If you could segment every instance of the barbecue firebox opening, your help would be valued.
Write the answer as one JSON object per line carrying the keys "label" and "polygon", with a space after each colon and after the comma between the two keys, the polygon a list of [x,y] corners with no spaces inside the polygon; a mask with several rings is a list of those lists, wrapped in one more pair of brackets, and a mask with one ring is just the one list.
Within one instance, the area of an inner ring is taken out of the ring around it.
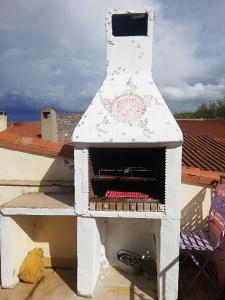
{"label": "barbecue firebox opening", "polygon": [[148,18],[148,14],[146,13],[131,13],[127,14],[116,14],[112,15],[112,32],[114,36],[147,36],[147,31],[148,27],[147,26]]}
{"label": "barbecue firebox opening", "polygon": [[[89,205],[90,209],[99,210],[126,210],[136,210],[144,208],[144,204],[149,206],[149,210],[161,210],[165,201],[165,148],[115,148],[111,149],[105,148],[89,148]],[[157,207],[161,205],[159,209]]]}

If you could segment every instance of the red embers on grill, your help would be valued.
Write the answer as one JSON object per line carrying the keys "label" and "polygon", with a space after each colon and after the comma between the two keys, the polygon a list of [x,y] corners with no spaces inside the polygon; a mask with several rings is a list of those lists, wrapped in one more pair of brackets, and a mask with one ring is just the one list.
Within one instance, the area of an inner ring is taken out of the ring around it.
{"label": "red embers on grill", "polygon": [[126,192],[116,191],[112,191],[108,190],[105,194],[105,197],[110,198],[129,198],[144,199],[148,199],[150,198],[149,195],[143,193],[137,192]]}

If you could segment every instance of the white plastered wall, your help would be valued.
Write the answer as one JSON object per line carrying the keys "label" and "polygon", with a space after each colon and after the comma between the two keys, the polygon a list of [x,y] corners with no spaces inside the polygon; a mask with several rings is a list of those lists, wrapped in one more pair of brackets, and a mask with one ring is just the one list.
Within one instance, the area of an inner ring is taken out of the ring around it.
{"label": "white plastered wall", "polygon": [[176,147],[170,147],[166,148],[166,165],[165,192],[166,218],[169,219],[180,219],[181,213],[181,205],[180,207],[181,199],[181,168],[182,152],[182,148],[183,147],[180,146]]}
{"label": "white plastered wall", "polygon": [[100,240],[102,238],[104,239],[104,229],[105,225],[104,223],[104,219],[86,218],[82,217],[78,217],[77,220],[77,275],[77,293],[83,296],[91,297],[98,279],[99,274],[101,265],[105,260],[104,251],[104,240]]}
{"label": "white plastered wall", "polygon": [[25,193],[38,192],[57,192],[62,188],[56,185],[52,186],[42,186],[42,182],[53,181],[72,182],[74,175],[73,168],[73,160],[64,158],[55,158],[32,154],[23,152],[0,148],[0,205],[1,205]]}
{"label": "white plastered wall", "polygon": [[112,218],[108,218],[106,222],[106,234],[105,245],[107,258],[110,264],[115,266],[122,267],[118,260],[116,254],[119,249],[124,249],[132,251],[142,255],[146,253],[146,251],[150,251],[151,258],[155,259],[156,253],[153,235],[153,226],[154,220],[146,219],[134,219]]}
{"label": "white plastered wall", "polygon": [[44,252],[45,262],[46,266],[62,267],[75,268],[77,247],[76,246],[76,224],[77,218],[70,216],[39,216],[35,218],[35,227],[33,241],[35,246],[33,247],[42,248]]}
{"label": "white plastered wall", "polygon": [[54,180],[73,181],[73,175],[74,177],[73,168],[73,160],[65,158],[55,158],[32,154],[23,152],[0,148],[0,180],[32,180],[36,181],[45,180]]}
{"label": "white plastered wall", "polygon": [[[50,264],[55,265],[69,267],[73,264],[75,267],[76,253],[76,218],[70,217],[52,217],[44,216],[40,217],[30,216],[21,216],[9,217],[1,215],[1,240],[2,272],[4,272],[2,284],[5,287],[13,287],[18,281],[18,273],[19,267],[30,249],[37,247],[44,249],[44,255],[47,259],[45,261],[46,265]],[[8,149],[0,148],[0,205],[5,203],[25,193],[36,192],[59,192],[63,190],[72,189],[72,187],[65,187],[64,184],[60,185],[61,182],[69,186],[73,180],[74,175],[73,170],[73,160],[60,157],[55,158],[32,154]],[[46,182],[52,182],[52,184],[46,184]],[[57,182],[60,184],[53,184]]]}
{"label": "white plastered wall", "polygon": [[[20,185],[16,186],[6,185],[0,185],[0,206],[8,202],[13,199],[22,195],[22,194],[40,192],[58,192],[62,191],[62,187],[56,185],[48,186],[32,186]],[[70,191],[72,189],[68,187],[68,191]]]}
{"label": "white plastered wall", "polygon": [[[32,238],[34,230],[32,219],[32,217],[28,217],[24,218],[18,217],[13,218],[0,215],[1,221],[1,275],[2,287],[7,288],[13,288],[18,282],[18,275],[19,269],[21,264],[30,249],[31,250],[33,247],[33,243]],[[17,221],[21,222],[19,227]]]}
{"label": "white plastered wall", "polygon": [[5,288],[13,288],[18,282],[18,274],[20,265],[30,250],[34,248],[42,248],[44,256],[44,261],[47,266],[51,266],[75,268],[76,258],[76,218],[68,216],[64,217],[60,216],[56,216],[52,217],[48,216],[19,216],[9,217],[1,215],[1,253],[2,257],[1,261],[2,263],[2,286]]}
{"label": "white plastered wall", "polygon": [[180,224],[180,220],[170,219],[163,220],[158,220],[154,222],[154,230],[156,239],[157,255],[156,259],[157,273],[158,299],[163,300],[176,300],[178,296],[178,287],[179,265],[179,254]]}
{"label": "white plastered wall", "polygon": [[183,183],[181,189],[181,227],[184,228],[193,229],[198,228],[202,228],[203,225],[209,211],[211,203],[212,191],[211,186],[206,186],[194,184]]}

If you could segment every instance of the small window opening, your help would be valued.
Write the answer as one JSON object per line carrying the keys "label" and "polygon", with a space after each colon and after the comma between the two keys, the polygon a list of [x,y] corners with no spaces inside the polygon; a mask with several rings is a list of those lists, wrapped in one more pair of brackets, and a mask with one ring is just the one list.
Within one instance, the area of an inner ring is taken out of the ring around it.
{"label": "small window opening", "polygon": [[4,111],[0,111],[0,115],[2,115],[6,116],[8,114]]}
{"label": "small window opening", "polygon": [[116,14],[112,15],[112,32],[114,36],[147,36],[147,28],[148,14],[146,13],[139,13],[137,14]]}
{"label": "small window opening", "polygon": [[50,112],[43,112],[43,117],[46,119],[50,117]]}

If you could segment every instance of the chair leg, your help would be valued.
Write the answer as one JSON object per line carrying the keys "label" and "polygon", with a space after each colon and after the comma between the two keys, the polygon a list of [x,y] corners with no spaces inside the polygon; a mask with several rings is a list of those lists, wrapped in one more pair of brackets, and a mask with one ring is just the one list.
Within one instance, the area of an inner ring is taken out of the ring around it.
{"label": "chair leg", "polygon": [[208,265],[215,253],[214,253],[208,257],[204,264],[200,265],[200,264],[194,255],[189,251],[187,251],[188,255],[190,256],[192,260],[199,269],[199,270],[191,282],[188,287],[188,291],[192,287],[197,280],[199,276],[200,276],[202,272],[206,277],[213,285],[214,287],[218,287],[218,285],[211,276],[210,276],[208,271],[207,270]]}
{"label": "chair leg", "polygon": [[206,271],[209,276],[210,276],[211,280],[212,282],[213,280],[214,286],[218,287],[217,288],[219,287],[220,290],[222,288],[219,286],[219,282],[218,277],[215,270],[213,268],[210,264],[210,262],[206,267]]}
{"label": "chair leg", "polygon": [[217,287],[217,284],[214,282],[205,269],[200,268],[200,269],[194,277],[190,284],[189,283],[188,290],[190,290],[202,273],[203,274],[204,274],[208,280],[212,283],[214,287]]}
{"label": "chair leg", "polygon": [[189,255],[187,253],[186,251],[184,257],[179,265],[180,269],[182,267],[185,262],[189,257]]}

